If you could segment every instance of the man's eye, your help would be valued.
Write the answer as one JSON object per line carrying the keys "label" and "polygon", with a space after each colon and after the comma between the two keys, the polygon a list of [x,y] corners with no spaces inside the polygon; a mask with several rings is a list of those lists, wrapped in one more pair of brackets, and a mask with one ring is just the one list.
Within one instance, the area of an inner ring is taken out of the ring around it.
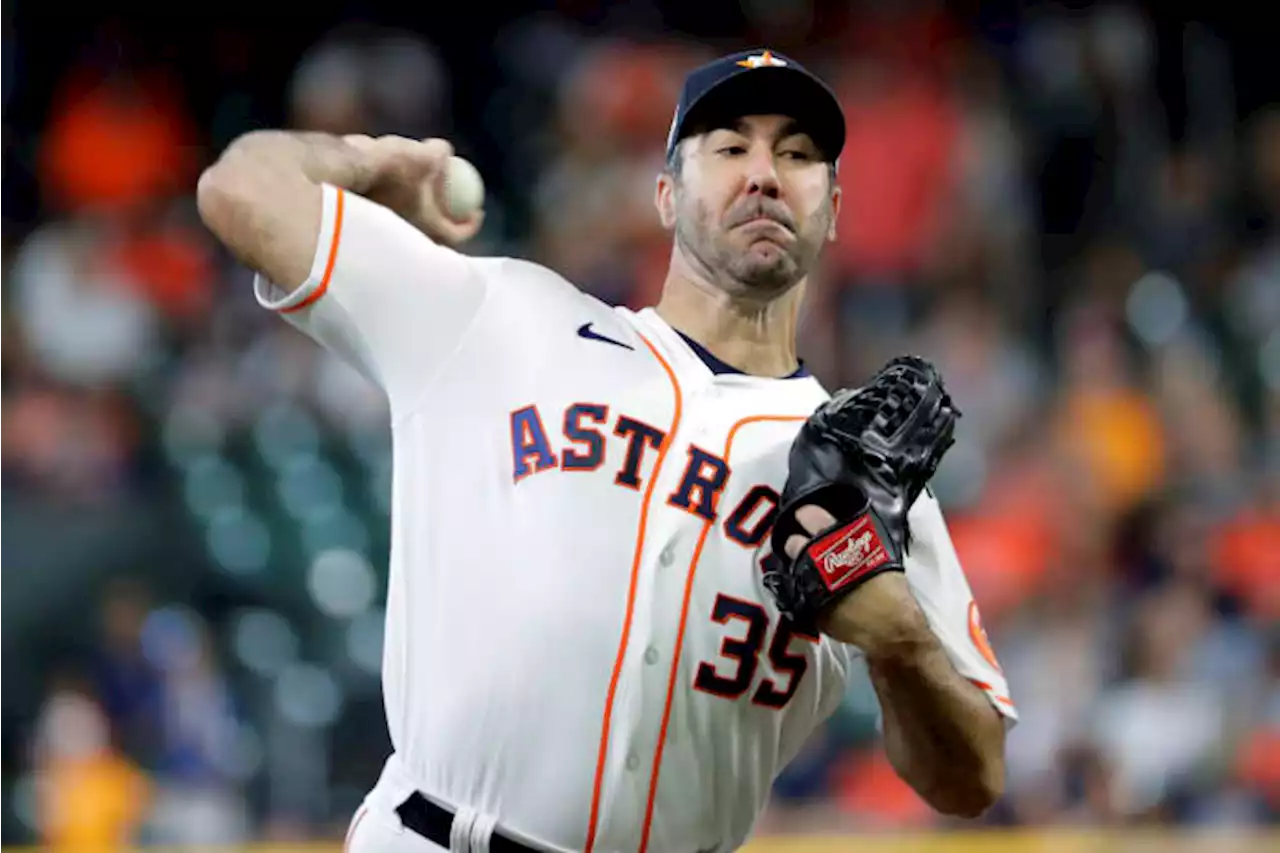
{"label": "man's eye", "polygon": [[809,161],[811,158],[807,152],[798,150],[782,151],[782,156],[794,160]]}
{"label": "man's eye", "polygon": [[746,153],[746,149],[742,146],[738,145],[731,145],[720,148],[718,154],[735,155]]}

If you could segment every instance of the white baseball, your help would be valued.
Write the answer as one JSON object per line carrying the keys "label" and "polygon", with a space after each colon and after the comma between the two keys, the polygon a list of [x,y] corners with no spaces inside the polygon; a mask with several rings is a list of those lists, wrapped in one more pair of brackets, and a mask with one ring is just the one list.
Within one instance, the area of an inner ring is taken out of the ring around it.
{"label": "white baseball", "polygon": [[444,204],[445,211],[455,222],[470,219],[483,205],[485,189],[481,175],[475,166],[464,158],[457,156],[451,156],[446,165],[443,178]]}

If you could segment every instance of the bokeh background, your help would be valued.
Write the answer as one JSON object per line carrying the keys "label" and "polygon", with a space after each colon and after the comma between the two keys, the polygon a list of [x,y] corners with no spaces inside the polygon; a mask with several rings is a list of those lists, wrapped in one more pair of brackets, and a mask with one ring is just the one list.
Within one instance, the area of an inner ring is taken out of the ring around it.
{"label": "bokeh background", "polygon": [[[490,193],[485,231],[469,250],[543,261],[603,300],[637,307],[654,301],[670,247],[650,204],[664,138],[684,70],[721,52],[766,45],[800,59],[832,81],[849,115],[842,221],[806,314],[801,352],[828,387],[860,382],[890,356],[910,349],[938,360],[966,416],[935,485],[1023,718],[1009,739],[1009,794],[980,824],[993,828],[1165,826],[1177,832],[1275,825],[1280,803],[1280,74],[1263,5],[770,0],[497,3],[279,2],[88,6],[20,0],[3,8],[3,704],[3,842],[68,848],[336,840],[388,751],[377,676],[387,547],[388,439],[383,400],[369,384],[253,303],[249,274],[217,247],[195,217],[195,178],[238,133],[265,126],[448,138],[483,170]],[[762,832],[948,830],[890,772],[876,742],[873,693],[859,687],[781,780]]]}

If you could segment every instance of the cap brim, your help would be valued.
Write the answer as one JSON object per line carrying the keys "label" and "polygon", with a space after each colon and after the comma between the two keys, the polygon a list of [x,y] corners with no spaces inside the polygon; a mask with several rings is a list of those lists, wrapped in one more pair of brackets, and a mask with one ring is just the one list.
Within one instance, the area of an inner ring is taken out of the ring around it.
{"label": "cap brim", "polygon": [[749,115],[788,115],[796,121],[801,131],[809,134],[825,157],[833,162],[838,158],[845,140],[845,123],[842,109],[834,95],[826,86],[805,71],[779,66],[744,70],[724,79],[706,91],[687,108],[674,141],[708,130],[715,125]]}

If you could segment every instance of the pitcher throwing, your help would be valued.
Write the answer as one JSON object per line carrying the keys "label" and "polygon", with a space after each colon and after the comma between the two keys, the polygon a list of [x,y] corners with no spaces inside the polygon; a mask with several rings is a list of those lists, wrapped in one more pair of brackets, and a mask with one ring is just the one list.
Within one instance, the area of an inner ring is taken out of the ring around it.
{"label": "pitcher throwing", "polygon": [[609,307],[547,268],[513,258],[468,256],[454,249],[477,232],[480,216],[456,223],[425,193],[453,150],[446,142],[255,131],[234,142],[200,180],[197,200],[206,225],[253,271],[256,300],[378,382],[389,400],[395,462],[383,682],[393,754],[352,822],[347,846],[356,853],[379,851],[731,851],[747,841],[776,776],[847,692],[853,658],[864,656],[881,706],[885,749],[899,775],[941,813],[976,817],[1002,793],[1004,731],[1017,716],[928,481],[950,441],[956,410],[931,365],[911,358],[893,362],[864,388],[829,395],[796,357],[797,318],[810,273],[834,233],[845,119],[827,85],[792,60],[767,50],[725,56],[690,73],[675,112],[655,198],[658,217],[674,235],[670,265],[659,304],[638,312]]}

